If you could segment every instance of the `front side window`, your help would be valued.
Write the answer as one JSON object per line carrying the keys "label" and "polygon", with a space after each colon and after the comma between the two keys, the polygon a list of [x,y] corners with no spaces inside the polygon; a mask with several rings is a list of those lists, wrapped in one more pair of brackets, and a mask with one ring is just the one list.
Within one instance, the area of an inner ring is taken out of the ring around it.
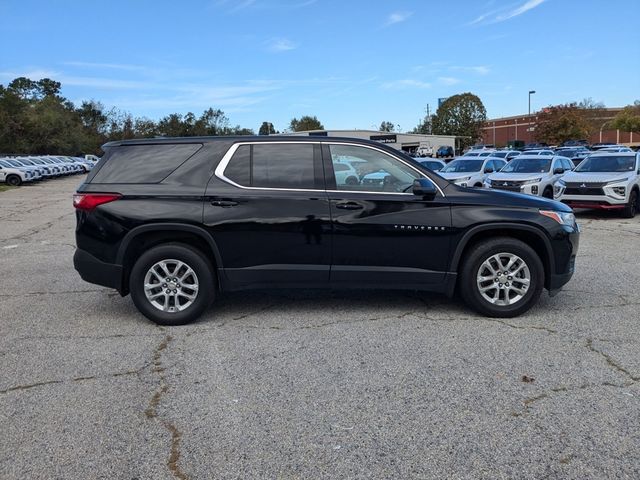
{"label": "front side window", "polygon": [[314,144],[287,144],[265,143],[264,144],[244,145],[239,146],[224,171],[224,176],[230,180],[242,186],[261,188],[315,189],[314,160]]}
{"label": "front side window", "polygon": [[[336,186],[338,190],[398,193],[410,190],[415,179],[420,178],[419,173],[397,159],[375,149],[357,146],[335,144],[329,146],[336,182]],[[349,170],[345,171],[339,165],[349,164]]]}

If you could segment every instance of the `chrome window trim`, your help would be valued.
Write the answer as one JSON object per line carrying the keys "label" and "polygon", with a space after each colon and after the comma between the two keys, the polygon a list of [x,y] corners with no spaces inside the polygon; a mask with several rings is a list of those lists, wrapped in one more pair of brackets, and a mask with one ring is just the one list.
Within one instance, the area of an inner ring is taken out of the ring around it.
{"label": "chrome window trim", "polygon": [[317,141],[289,141],[257,142],[239,142],[232,145],[222,158],[214,171],[214,175],[219,179],[231,185],[244,190],[275,191],[309,192],[338,193],[356,193],[386,195],[394,195],[413,196],[413,193],[407,192],[392,192],[339,190],[321,189],[302,189],[271,187],[253,187],[241,185],[231,180],[223,174],[233,156],[240,146],[249,145],[272,144],[299,144],[322,145],[345,145],[371,149],[388,156],[400,162],[418,174],[420,178],[428,178],[435,186],[442,197],[445,198],[443,191],[436,182],[419,170],[402,159],[390,154],[390,153],[370,145],[365,145],[357,143],[343,142]]}

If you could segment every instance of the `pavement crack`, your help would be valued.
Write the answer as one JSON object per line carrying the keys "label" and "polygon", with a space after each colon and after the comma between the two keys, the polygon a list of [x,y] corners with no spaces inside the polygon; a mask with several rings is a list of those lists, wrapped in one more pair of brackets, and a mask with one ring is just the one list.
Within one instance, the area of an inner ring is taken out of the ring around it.
{"label": "pavement crack", "polygon": [[611,356],[604,352],[594,347],[592,338],[587,338],[586,344],[586,348],[590,351],[599,355],[604,358],[604,359],[609,366],[618,372],[622,374],[635,383],[640,380],[640,376],[635,376],[628,370],[615,361]]}
{"label": "pavement crack", "polygon": [[19,385],[0,390],[0,394],[6,394],[12,392],[29,390],[38,387],[59,384],[78,382],[82,382],[92,380],[96,380],[113,377],[119,377],[131,375],[136,375],[140,373],[150,365],[147,363],[140,368],[102,375],[80,376],[67,379],[50,380],[31,383],[32,384]]}
{"label": "pavement crack", "polygon": [[18,298],[32,296],[59,295],[78,294],[85,293],[89,293],[104,292],[108,289],[102,288],[100,289],[71,290],[61,291],[50,291],[28,292],[24,292],[12,294],[0,294],[0,298]]}
{"label": "pavement crack", "polygon": [[[170,387],[167,381],[165,370],[162,360],[163,353],[174,339],[166,332],[161,342],[154,351],[151,363],[153,367],[153,372],[157,374],[159,381],[159,386],[152,396],[144,413],[148,420],[156,420],[170,433],[171,437],[170,452],[167,461],[167,466],[172,475],[179,480],[187,480],[188,476],[181,470],[179,463],[181,455],[180,445],[181,445],[182,434],[178,427],[168,419],[160,417],[158,412],[158,408],[163,398],[169,391]],[[165,329],[161,326],[160,329],[164,334]]]}
{"label": "pavement crack", "polygon": [[539,394],[525,399],[522,403],[523,409],[518,412],[512,412],[510,416],[519,417],[529,412],[529,411],[534,404],[538,402],[552,397],[557,394],[574,392],[594,388],[608,387],[621,388],[625,388],[631,386],[635,382],[626,382],[621,384],[609,382],[603,382],[599,383],[588,383],[572,386],[564,386],[554,387],[545,392]]}
{"label": "pavement crack", "polygon": [[535,325],[518,325],[514,324],[495,318],[483,318],[484,321],[501,324],[510,328],[524,330],[538,330],[545,331],[550,334],[557,334],[558,332],[557,330],[547,327]]}

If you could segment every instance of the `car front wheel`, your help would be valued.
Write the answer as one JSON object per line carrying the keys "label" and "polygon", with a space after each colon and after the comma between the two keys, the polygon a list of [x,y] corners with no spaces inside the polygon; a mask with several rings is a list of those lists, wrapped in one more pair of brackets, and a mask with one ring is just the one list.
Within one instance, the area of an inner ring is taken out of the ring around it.
{"label": "car front wheel", "polygon": [[637,212],[638,204],[638,192],[635,190],[631,192],[630,199],[623,212],[623,216],[626,218],[634,218]]}
{"label": "car front wheel", "polygon": [[141,255],[132,268],[129,286],[133,302],[142,314],[159,325],[183,325],[194,321],[201,315],[215,298],[215,280],[213,268],[207,258],[197,250],[182,244],[168,244],[155,247]]}
{"label": "car front wheel", "polygon": [[18,186],[22,184],[22,179],[17,175],[10,175],[6,177],[6,183],[11,186]]}
{"label": "car front wheel", "polygon": [[535,251],[525,243],[516,239],[505,237],[501,237],[479,242],[468,253],[462,267],[459,287],[462,297],[471,308],[486,316],[507,318],[517,316],[529,310],[538,299],[542,291],[544,283],[544,269],[541,260]]}

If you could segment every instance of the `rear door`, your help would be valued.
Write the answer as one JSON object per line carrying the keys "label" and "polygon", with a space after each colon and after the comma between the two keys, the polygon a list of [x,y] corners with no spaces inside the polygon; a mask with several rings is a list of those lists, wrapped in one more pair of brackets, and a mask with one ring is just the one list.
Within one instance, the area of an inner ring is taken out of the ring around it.
{"label": "rear door", "polygon": [[204,224],[216,242],[222,261],[228,288],[235,289],[262,286],[276,286],[325,285],[329,279],[331,244],[329,206],[324,184],[324,178],[319,142],[292,142],[250,142],[234,144],[222,159],[206,189],[204,205]]}
{"label": "rear door", "polygon": [[[450,206],[440,190],[435,198],[429,200],[415,195],[411,192],[413,180],[427,175],[383,150],[370,146],[328,142],[323,145],[323,154],[331,213],[333,236],[331,283],[335,285],[361,286],[410,287],[421,288],[428,285],[438,284],[444,280],[450,252],[451,221]],[[334,165],[344,161],[358,162],[362,173],[358,184],[348,184],[335,180]]]}

